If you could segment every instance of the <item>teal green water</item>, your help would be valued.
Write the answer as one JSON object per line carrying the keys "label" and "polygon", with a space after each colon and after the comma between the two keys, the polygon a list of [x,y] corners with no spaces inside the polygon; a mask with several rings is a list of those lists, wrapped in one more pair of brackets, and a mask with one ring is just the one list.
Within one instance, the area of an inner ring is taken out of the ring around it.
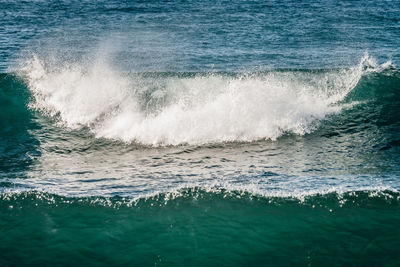
{"label": "teal green water", "polygon": [[165,202],[165,195],[139,201],[132,206],[120,199],[72,199],[48,194],[24,193],[1,198],[1,227],[0,248],[2,265],[58,265],[71,265],[76,263],[93,266],[102,265],[235,265],[324,265],[328,262],[333,265],[377,265],[396,266],[400,260],[398,251],[400,214],[400,198],[397,193],[383,192],[375,195],[364,192],[357,192],[340,196],[333,194],[309,197],[302,201],[295,199],[265,198],[223,193],[209,193],[199,190],[184,190],[181,196]]}

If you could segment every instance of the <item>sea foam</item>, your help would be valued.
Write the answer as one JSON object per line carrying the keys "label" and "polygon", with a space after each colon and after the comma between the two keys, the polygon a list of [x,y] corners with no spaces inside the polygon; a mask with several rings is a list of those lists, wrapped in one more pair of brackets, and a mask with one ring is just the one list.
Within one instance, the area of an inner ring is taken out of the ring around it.
{"label": "sea foam", "polygon": [[90,64],[80,62],[59,64],[59,67],[47,67],[46,60],[34,56],[24,64],[23,72],[34,98],[30,106],[55,118],[64,126],[74,129],[86,127],[98,137],[107,138],[156,146],[186,144],[201,144],[217,142],[242,141],[250,141],[262,139],[274,140],[283,134],[290,133],[302,135],[312,131],[316,123],[330,114],[340,112],[343,107],[340,103],[356,85],[365,72],[376,70],[387,66],[377,64],[367,53],[356,67],[327,71],[275,71],[260,73],[224,74],[214,73],[191,75],[181,75],[126,73],[118,72],[105,60],[99,59]]}

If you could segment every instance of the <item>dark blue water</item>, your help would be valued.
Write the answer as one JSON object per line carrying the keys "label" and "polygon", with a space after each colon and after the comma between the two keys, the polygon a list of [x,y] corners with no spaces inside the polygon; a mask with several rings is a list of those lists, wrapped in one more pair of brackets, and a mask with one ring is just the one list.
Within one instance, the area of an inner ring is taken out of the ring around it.
{"label": "dark blue water", "polygon": [[396,266],[400,261],[400,71],[400,1],[284,1],[126,1],[32,1],[28,2],[0,1],[0,266],[53,265],[68,266],[75,264],[127,266],[178,265],[182,266],[217,265],[309,265]]}
{"label": "dark blue water", "polygon": [[246,71],[261,68],[328,68],[353,65],[367,49],[379,60],[391,60],[397,64],[400,59],[398,45],[400,40],[399,1],[309,1],[305,2],[289,1],[208,1],[137,1],[132,2],[112,1],[59,1],[55,2],[41,1],[23,2],[1,1],[0,43],[0,66],[4,73],[22,53],[30,53],[34,51],[46,54],[50,53],[60,57],[71,54],[75,57],[94,53],[93,50],[107,50],[120,67],[126,70],[199,71],[214,69],[223,71],[230,70],[239,70]]}

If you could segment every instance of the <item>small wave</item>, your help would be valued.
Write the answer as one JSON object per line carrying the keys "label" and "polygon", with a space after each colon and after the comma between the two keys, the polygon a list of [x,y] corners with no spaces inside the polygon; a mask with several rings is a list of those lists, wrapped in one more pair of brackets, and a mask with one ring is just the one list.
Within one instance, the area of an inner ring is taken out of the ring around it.
{"label": "small wave", "polygon": [[316,123],[330,114],[340,112],[343,107],[340,103],[357,84],[364,73],[378,72],[391,66],[390,61],[379,66],[367,53],[356,67],[322,72],[283,71],[279,72],[228,75],[215,73],[182,76],[164,75],[125,74],[115,71],[105,60],[100,59],[88,66],[82,62],[69,64],[65,63],[59,67],[46,68],[46,61],[35,56],[26,62],[23,74],[34,97],[31,106],[58,120],[61,124],[73,129],[87,128],[98,137],[113,139],[155,146],[187,144],[197,144],[268,139],[274,140],[287,132],[301,135],[311,132],[315,127]]}
{"label": "small wave", "polygon": [[[155,199],[159,202],[165,202],[178,198],[197,198],[204,194],[215,194],[224,198],[237,198],[288,199],[302,201],[315,196],[321,196],[334,194],[338,196],[349,194],[353,192],[369,192],[372,194],[384,192],[389,192],[398,193],[398,189],[389,183],[367,177],[356,177],[346,176],[344,177],[338,177],[335,184],[331,178],[329,183],[320,183],[321,177],[316,177],[311,183],[303,178],[295,179],[295,177],[279,182],[272,179],[267,181],[262,177],[255,178],[248,180],[238,181],[227,179],[201,179],[197,181],[183,181],[179,183],[171,183],[152,181],[145,186],[141,185],[134,190],[128,186],[128,191],[124,190],[122,186],[116,187],[115,183],[121,184],[121,180],[117,179],[99,179],[96,181],[91,181],[78,179],[77,183],[65,177],[57,182],[55,179],[2,178],[3,186],[0,191],[4,197],[21,194],[36,194],[43,195],[52,194],[68,199],[104,200],[123,199],[123,202],[128,205],[135,205],[135,203]],[[112,191],[105,189],[112,187],[118,188]],[[135,185],[135,181],[130,181],[129,186]],[[352,183],[351,180],[357,180],[356,184]],[[109,181],[113,184],[110,187]],[[313,179],[308,176],[308,180]],[[79,192],[75,188],[80,188]]]}
{"label": "small wave", "polygon": [[400,204],[400,196],[398,191],[386,188],[366,188],[358,190],[338,191],[333,190],[324,192],[310,192],[306,194],[298,195],[263,194],[263,195],[241,190],[231,190],[220,188],[184,187],[177,190],[153,194],[137,198],[123,197],[118,196],[110,197],[93,196],[91,197],[68,197],[40,191],[32,190],[26,191],[4,192],[0,194],[1,203],[16,203],[20,205],[24,203],[51,205],[65,204],[70,205],[83,204],[93,206],[103,206],[116,208],[127,207],[160,207],[168,205],[179,205],[182,201],[191,203],[196,202],[234,201],[251,201],[255,203],[278,205],[287,204],[299,204],[309,206],[334,206],[338,208],[348,205],[360,205],[368,202],[377,200],[385,202],[389,204]]}

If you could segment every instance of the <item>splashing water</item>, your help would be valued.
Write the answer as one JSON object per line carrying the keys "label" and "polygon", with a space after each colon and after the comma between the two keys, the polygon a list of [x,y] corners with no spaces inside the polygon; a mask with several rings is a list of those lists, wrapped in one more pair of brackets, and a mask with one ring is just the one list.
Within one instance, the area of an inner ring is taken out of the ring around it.
{"label": "splashing water", "polygon": [[188,75],[181,77],[163,75],[127,74],[115,72],[105,60],[99,60],[85,68],[85,64],[66,64],[59,68],[46,69],[44,62],[35,56],[27,63],[24,69],[27,80],[35,99],[31,106],[57,118],[65,126],[75,129],[87,126],[96,136],[151,145],[203,144],[213,142],[236,141],[251,141],[259,139],[275,139],[285,133],[305,134],[312,130],[315,122],[341,110],[340,102],[357,84],[364,72],[377,70],[390,66],[390,62],[379,66],[367,53],[354,68],[317,73],[287,72],[288,71],[251,74],[238,74],[226,75],[213,73],[207,74]]}

